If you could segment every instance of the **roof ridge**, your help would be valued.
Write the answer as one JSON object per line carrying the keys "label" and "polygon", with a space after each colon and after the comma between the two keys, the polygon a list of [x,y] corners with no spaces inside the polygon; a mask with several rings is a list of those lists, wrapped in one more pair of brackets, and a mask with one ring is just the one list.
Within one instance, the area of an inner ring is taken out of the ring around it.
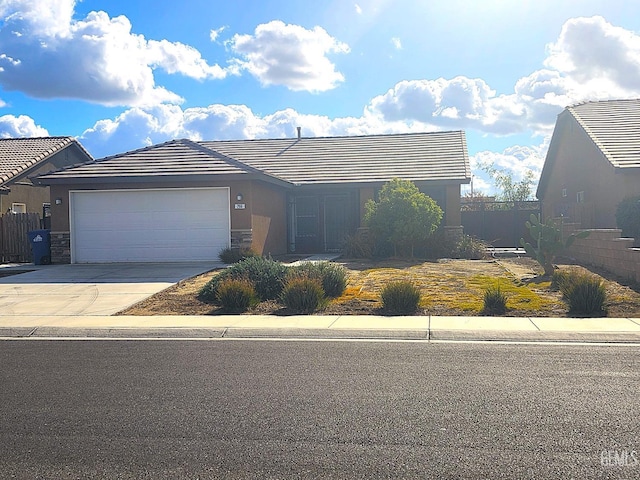
{"label": "roof ridge", "polygon": [[348,139],[371,138],[380,137],[405,136],[432,135],[439,134],[450,134],[464,132],[461,128],[456,130],[441,130],[429,132],[403,132],[376,134],[344,135],[330,136],[332,135],[318,136],[287,137],[269,138],[233,139],[209,140],[201,140],[195,143],[202,143],[209,142],[213,143],[238,142],[281,141],[317,140],[326,139]]}

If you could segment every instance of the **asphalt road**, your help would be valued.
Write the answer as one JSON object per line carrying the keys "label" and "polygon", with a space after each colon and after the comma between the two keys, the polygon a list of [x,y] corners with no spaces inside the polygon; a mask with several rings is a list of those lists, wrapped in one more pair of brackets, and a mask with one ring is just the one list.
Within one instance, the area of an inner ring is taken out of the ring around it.
{"label": "asphalt road", "polygon": [[355,342],[235,341],[0,341],[0,478],[506,478],[531,479],[640,478],[640,356],[637,347],[623,347]]}

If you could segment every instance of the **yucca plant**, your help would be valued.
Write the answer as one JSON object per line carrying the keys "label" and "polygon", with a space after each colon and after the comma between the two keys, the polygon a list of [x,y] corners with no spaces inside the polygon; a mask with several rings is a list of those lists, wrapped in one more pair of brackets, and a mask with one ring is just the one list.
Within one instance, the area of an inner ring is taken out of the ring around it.
{"label": "yucca plant", "polygon": [[498,287],[490,287],[485,290],[483,300],[483,313],[491,315],[503,315],[506,311],[507,295]]}
{"label": "yucca plant", "polygon": [[592,274],[571,270],[562,278],[558,285],[563,297],[567,301],[569,308],[569,312],[578,315],[602,315],[606,314],[606,302],[607,298],[605,285],[601,278]]}

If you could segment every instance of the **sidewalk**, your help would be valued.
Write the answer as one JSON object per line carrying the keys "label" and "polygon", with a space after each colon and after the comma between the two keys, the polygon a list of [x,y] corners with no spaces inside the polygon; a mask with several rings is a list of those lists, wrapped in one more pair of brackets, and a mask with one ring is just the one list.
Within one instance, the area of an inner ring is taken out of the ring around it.
{"label": "sidewalk", "polygon": [[640,319],[624,318],[564,318],[401,316],[394,317],[372,316],[303,315],[295,316],[243,315],[182,316],[8,316],[0,317],[0,337],[7,338],[83,337],[98,338],[291,338],[410,339],[414,340],[557,341],[612,343],[640,343]]}

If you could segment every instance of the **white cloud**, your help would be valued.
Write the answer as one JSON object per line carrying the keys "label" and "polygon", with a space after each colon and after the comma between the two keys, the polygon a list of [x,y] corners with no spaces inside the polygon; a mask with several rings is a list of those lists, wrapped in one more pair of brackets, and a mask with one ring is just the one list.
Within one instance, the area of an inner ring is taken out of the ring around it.
{"label": "white cloud", "polygon": [[357,14],[360,15],[364,12],[359,4],[355,4],[354,6]]}
{"label": "white cloud", "polygon": [[40,137],[49,136],[49,134],[47,130],[40,126],[35,124],[35,122],[32,118],[25,115],[21,115],[17,117],[12,115],[0,116],[0,138]]}
{"label": "white cloud", "polygon": [[322,28],[317,26],[310,30],[297,25],[290,25],[277,20],[257,26],[253,35],[235,35],[227,43],[231,50],[243,58],[235,60],[237,65],[254,76],[264,85],[282,85],[293,91],[321,92],[335,88],[344,78],[327,56],[332,53],[349,53],[349,46],[333,38]]}
{"label": "white cloud", "polygon": [[548,46],[549,55],[544,64],[562,73],[575,82],[575,89],[584,94],[594,93],[599,96],[640,94],[640,36],[633,32],[613,25],[600,16],[588,18],[576,18],[568,20],[563,26],[558,40]]}
{"label": "white cloud", "polygon": [[613,26],[600,17],[570,19],[565,23],[557,41],[549,45],[545,67],[517,80],[512,93],[498,94],[482,79],[473,79],[461,76],[450,79],[424,79],[399,82],[387,92],[372,99],[366,109],[372,115],[379,115],[383,121],[421,122],[427,128],[468,128],[491,134],[506,135],[529,131],[536,135],[548,135],[553,129],[556,117],[566,106],[584,101],[617,98],[631,98],[640,96],[640,36],[622,28]]}
{"label": "white cloud", "polygon": [[391,40],[392,45],[398,50],[401,50],[402,48],[402,44],[400,38],[396,37],[393,37]]}
{"label": "white cloud", "polygon": [[518,119],[526,114],[521,106],[508,97],[498,95],[481,79],[473,79],[460,76],[449,80],[447,79],[403,81],[397,84],[385,94],[373,98],[366,109],[370,114],[380,116],[385,121],[395,121],[420,122],[428,128],[472,128],[487,132],[502,134],[514,133],[522,128]]}
{"label": "white cloud", "polygon": [[318,136],[355,135],[393,133],[416,131],[424,131],[422,124],[412,125],[405,122],[386,122],[377,117],[366,114],[360,117],[347,117],[332,119],[326,116],[301,114],[290,108],[262,116],[256,114],[246,105],[224,105],[216,104],[205,107],[198,107],[183,109],[179,106],[166,104],[148,108],[130,108],[115,118],[100,120],[91,128],[86,130],[79,139],[83,145],[97,158],[130,150],[178,138],[190,138],[194,140],[243,139],[262,138],[295,138],[297,134],[296,127],[301,126],[303,136],[313,137]]}
{"label": "white cloud", "polygon": [[[183,99],[155,83],[153,69],[160,68],[171,74],[181,74],[198,80],[222,78],[227,74],[219,65],[209,65],[193,47],[176,42],[149,40],[132,32],[131,22],[124,16],[111,18],[104,12],[90,12],[83,20],[72,19],[75,2],[71,0],[45,0],[38,2],[27,0],[5,0],[0,7],[0,42],[3,50],[0,59],[0,85],[7,90],[18,90],[37,98],[74,98],[107,105],[151,105],[163,102],[178,103]],[[47,3],[46,8],[42,8],[43,1]]]}
{"label": "white cloud", "polygon": [[210,40],[213,42],[217,41],[218,38],[221,33],[227,28],[226,26],[222,26],[217,29],[212,29],[210,32]]}

